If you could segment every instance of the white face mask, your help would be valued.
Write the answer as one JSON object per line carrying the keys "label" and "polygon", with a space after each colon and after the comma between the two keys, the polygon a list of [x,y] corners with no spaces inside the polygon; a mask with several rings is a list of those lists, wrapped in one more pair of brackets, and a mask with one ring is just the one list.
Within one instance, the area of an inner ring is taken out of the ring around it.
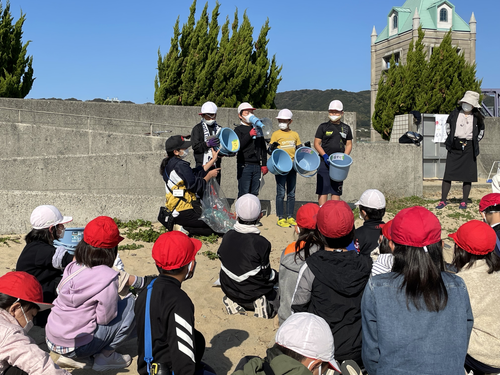
{"label": "white face mask", "polygon": [[193,265],[194,261],[193,261],[189,263],[188,267],[188,271],[185,277],[185,281],[186,280],[190,279],[193,275],[194,273],[194,269],[192,274],[191,272]]}
{"label": "white face mask", "polygon": [[183,151],[183,154],[181,154],[178,156],[182,159],[186,158],[189,154],[189,149],[187,149]]}
{"label": "white face mask", "polygon": [[278,124],[279,128],[279,129],[284,130],[286,130],[288,127],[288,123],[283,123],[281,122]]}
{"label": "white face mask", "polygon": [[341,115],[330,115],[328,116],[331,121],[334,122],[338,121],[341,117]]}
{"label": "white face mask", "polygon": [[469,112],[472,111],[473,107],[471,104],[467,103],[463,102],[465,103],[462,103],[462,108],[465,112]]}
{"label": "white face mask", "polygon": [[214,124],[216,121],[215,119],[209,120],[203,119],[203,121],[205,124],[210,126]]}
{"label": "white face mask", "polygon": [[250,118],[254,115],[251,113],[245,116],[242,116],[244,120],[248,123],[250,123]]}
{"label": "white face mask", "polygon": [[26,322],[26,324],[23,328],[23,329],[25,333],[29,332],[34,325],[33,321],[32,320],[28,320],[25,314],[23,307],[21,305],[21,309]]}

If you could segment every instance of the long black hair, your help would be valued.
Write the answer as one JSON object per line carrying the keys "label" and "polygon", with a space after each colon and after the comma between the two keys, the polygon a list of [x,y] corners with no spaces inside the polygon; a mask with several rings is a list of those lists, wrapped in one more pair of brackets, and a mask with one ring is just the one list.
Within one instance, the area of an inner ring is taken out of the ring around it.
{"label": "long black hair", "polygon": [[448,299],[448,294],[441,273],[446,270],[442,252],[442,241],[438,242],[427,246],[428,253],[422,247],[415,247],[396,244],[393,252],[394,256],[394,262],[392,270],[397,275],[403,275],[403,282],[401,285],[401,291],[405,291],[408,310],[410,303],[414,305],[417,310],[424,309],[433,312],[438,312],[442,310],[446,307]]}
{"label": "long black hair", "polygon": [[[315,229],[300,228],[300,231],[295,246],[295,252],[294,261],[297,262],[297,256],[300,260],[304,261],[311,255],[310,252],[311,247],[315,245],[321,246],[323,243],[320,237],[319,232]],[[301,254],[301,250],[303,250],[303,255]]]}
{"label": "long black hair", "polygon": [[53,242],[57,237],[57,230],[56,226],[53,226],[49,228],[39,229],[33,229],[25,236],[25,240],[27,244],[33,242],[37,242],[37,241],[46,243],[53,246]]}
{"label": "long black hair", "polygon": [[164,158],[161,163],[159,170],[160,175],[163,176],[165,169],[167,164],[170,159],[171,158],[175,156],[174,152],[172,151],[168,151],[167,153],[167,157]]}
{"label": "long black hair", "polygon": [[87,243],[82,239],[78,244],[75,249],[75,261],[79,264],[85,265],[90,268],[101,265],[105,265],[111,268],[115,261],[117,254],[117,246],[111,249],[94,247]]}
{"label": "long black hair", "polygon": [[472,267],[476,261],[484,259],[488,267],[488,274],[499,271],[500,269],[500,258],[493,252],[483,255],[478,255],[470,253],[464,250],[455,244],[454,256],[453,259],[452,264],[456,267],[458,272],[463,269],[468,269]]}

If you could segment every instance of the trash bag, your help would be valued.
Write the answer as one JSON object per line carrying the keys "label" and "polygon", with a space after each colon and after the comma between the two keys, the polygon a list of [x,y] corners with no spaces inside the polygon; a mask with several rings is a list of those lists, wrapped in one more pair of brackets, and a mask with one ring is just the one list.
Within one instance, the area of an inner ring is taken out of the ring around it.
{"label": "trash bag", "polygon": [[234,227],[236,220],[236,213],[231,213],[229,204],[220,186],[214,178],[211,178],[206,184],[203,197],[201,201],[202,209],[202,214],[200,219],[204,221],[215,233],[225,233]]}
{"label": "trash bag", "polygon": [[399,138],[399,143],[404,143],[402,144],[408,143],[412,143],[416,145],[417,146],[419,146],[423,139],[422,135],[416,132],[408,131]]}

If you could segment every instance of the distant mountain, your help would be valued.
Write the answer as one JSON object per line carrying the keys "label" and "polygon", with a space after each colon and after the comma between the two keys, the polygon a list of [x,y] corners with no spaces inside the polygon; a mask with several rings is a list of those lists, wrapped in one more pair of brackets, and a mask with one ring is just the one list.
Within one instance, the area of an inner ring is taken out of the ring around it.
{"label": "distant mountain", "polygon": [[357,129],[364,128],[369,129],[370,125],[370,91],[351,92],[342,90],[331,89],[323,91],[319,90],[305,90],[289,91],[277,93],[275,101],[277,108],[286,108],[293,110],[327,111],[328,105],[332,100],[337,99],[343,102],[345,112],[357,112]]}

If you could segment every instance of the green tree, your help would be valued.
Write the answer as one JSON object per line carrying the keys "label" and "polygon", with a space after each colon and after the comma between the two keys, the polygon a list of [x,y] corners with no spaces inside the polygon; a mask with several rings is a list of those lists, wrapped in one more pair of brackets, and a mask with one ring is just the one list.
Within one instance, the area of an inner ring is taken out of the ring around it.
{"label": "green tree", "polygon": [[13,24],[13,18],[10,12],[10,4],[8,0],[4,10],[0,0],[0,97],[24,98],[30,91],[34,81],[32,64],[33,57],[27,55],[27,48],[30,42],[22,43],[22,27],[26,18],[22,12],[19,19]]}
{"label": "green tree", "polygon": [[[269,60],[267,45],[269,41],[267,37],[270,28],[268,19],[264,24],[256,41],[253,40],[253,28],[245,11],[240,26],[237,8],[231,26],[228,18],[220,29],[218,21],[220,3],[217,2],[209,20],[207,2],[198,20],[195,20],[196,4],[197,0],[193,0],[188,20],[179,33],[179,23],[175,24],[169,52],[163,59],[159,51],[158,71],[155,81],[155,104],[199,105],[208,99],[223,107],[234,107],[243,101],[248,101],[261,108],[276,108],[274,101],[280,80],[281,67],[277,65],[275,55]],[[221,38],[219,43],[218,36],[221,30]]]}

